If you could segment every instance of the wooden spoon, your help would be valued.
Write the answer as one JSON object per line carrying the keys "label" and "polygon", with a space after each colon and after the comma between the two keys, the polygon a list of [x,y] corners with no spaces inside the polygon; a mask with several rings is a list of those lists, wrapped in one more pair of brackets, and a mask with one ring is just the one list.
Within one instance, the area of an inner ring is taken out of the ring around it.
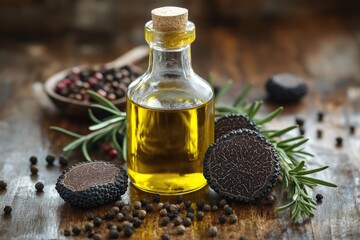
{"label": "wooden spoon", "polygon": [[[73,67],[69,68],[54,74],[47,79],[44,85],[44,89],[46,93],[62,114],[73,117],[82,118],[88,116],[88,110],[92,103],[77,100],[65,97],[58,94],[54,91],[56,84],[66,76],[70,72]],[[142,73],[141,69],[131,64],[142,59],[148,55],[148,46],[139,46],[130,50],[124,54],[112,61],[104,64],[106,68],[119,68],[125,65],[131,65],[132,70],[138,73]],[[124,110],[126,105],[126,98],[124,97],[120,99],[116,99],[113,103],[120,109]],[[80,70],[91,69],[96,65],[82,65],[76,67],[80,69]]]}

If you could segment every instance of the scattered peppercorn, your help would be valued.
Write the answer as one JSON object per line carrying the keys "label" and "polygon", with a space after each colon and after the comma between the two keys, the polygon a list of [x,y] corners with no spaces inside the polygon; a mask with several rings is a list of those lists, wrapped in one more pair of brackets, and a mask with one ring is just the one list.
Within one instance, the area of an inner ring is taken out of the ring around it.
{"label": "scattered peppercorn", "polygon": [[295,118],[295,120],[296,124],[300,127],[304,126],[305,121],[303,120],[305,119],[299,118]]}
{"label": "scattered peppercorn", "polygon": [[238,221],[238,217],[234,214],[231,214],[229,217],[229,223],[233,224],[237,222]]}
{"label": "scattered peppercorn", "polygon": [[133,222],[133,227],[135,228],[139,228],[141,226],[142,222],[142,220],[140,218],[136,217],[134,217]]}
{"label": "scattered peppercorn", "polygon": [[206,212],[210,212],[211,210],[211,206],[209,204],[205,204],[203,208],[203,211]]}
{"label": "scattered peppercorn", "polygon": [[152,197],[153,202],[160,202],[161,198],[162,197],[158,194],[154,194]]}
{"label": "scattered peppercorn", "polygon": [[130,237],[131,236],[133,232],[131,228],[125,228],[124,231],[124,236],[126,237]]}
{"label": "scattered peppercorn", "polygon": [[142,205],[140,201],[135,201],[133,204],[134,209],[140,209]]}
{"label": "scattered peppercorn", "polygon": [[170,222],[170,218],[168,217],[163,217],[161,222],[161,226],[167,226]]}
{"label": "scattered peppercorn", "polygon": [[47,161],[48,165],[53,165],[54,161],[55,161],[55,157],[51,155],[48,155],[46,158],[46,163]]}
{"label": "scattered peppercorn", "polygon": [[116,214],[120,212],[120,211],[119,207],[114,206],[114,207],[111,208],[111,212],[112,211]]}
{"label": "scattered peppercorn", "polygon": [[304,127],[299,127],[299,131],[300,135],[305,135],[305,131]]}
{"label": "scattered peppercorn", "polygon": [[317,118],[318,122],[322,122],[324,118],[324,113],[322,112],[318,112],[317,114]]}
{"label": "scattered peppercorn", "polygon": [[125,205],[125,203],[121,200],[119,200],[115,202],[115,206],[119,207],[119,209],[122,209]]}
{"label": "scattered peppercorn", "polygon": [[110,157],[111,158],[115,158],[119,155],[118,154],[117,150],[113,148],[114,149],[111,149],[108,153],[108,154]]}
{"label": "scattered peppercorn", "polygon": [[159,215],[163,217],[167,215],[167,210],[165,209],[161,209],[159,213]]}
{"label": "scattered peppercorn", "polygon": [[184,204],[186,209],[189,209],[191,207],[192,203],[190,200],[187,200]]}
{"label": "scattered peppercorn", "polygon": [[245,237],[241,236],[240,239],[241,240],[247,240]]}
{"label": "scattered peppercorn", "polygon": [[165,233],[161,235],[161,240],[170,240],[170,235],[167,233]]}
{"label": "scattered peppercorn", "polygon": [[87,214],[87,220],[93,220],[94,219],[94,215],[92,213],[88,213],[90,214]]}
{"label": "scattered peppercorn", "polygon": [[94,226],[100,226],[102,221],[100,217],[95,217],[93,221]]}
{"label": "scattered peppercorn", "polygon": [[188,218],[192,220],[194,220],[194,213],[189,212],[186,214],[186,218]]}
{"label": "scattered peppercorn", "polygon": [[159,211],[163,209],[164,207],[164,205],[161,201],[159,204],[158,202],[157,208]]}
{"label": "scattered peppercorn", "polygon": [[204,218],[205,215],[204,212],[200,211],[199,210],[196,214],[196,215],[197,220],[201,220],[200,221]]}
{"label": "scattered peppercorn", "polygon": [[219,205],[222,209],[227,203],[228,202],[224,199],[222,199],[219,203]]}
{"label": "scattered peppercorn", "polygon": [[59,160],[59,164],[64,167],[65,166],[67,166],[69,162],[69,161],[66,157],[62,156],[60,156]]}
{"label": "scattered peppercorn", "polygon": [[127,221],[125,221],[125,223],[124,221],[122,225],[124,229],[128,228],[133,229],[133,224],[131,222]]}
{"label": "scattered peppercorn", "polygon": [[204,206],[204,202],[202,201],[197,201],[196,204],[196,206],[198,210],[202,210],[203,206]]}
{"label": "scattered peppercorn", "polygon": [[118,213],[116,216],[116,220],[121,221],[122,221],[126,218],[125,217],[123,213]]}
{"label": "scattered peppercorn", "polygon": [[108,212],[107,213],[106,218],[112,220],[110,219],[114,219],[116,215],[115,211],[111,210]]}
{"label": "scattered peppercorn", "polygon": [[177,197],[176,195],[175,201],[178,205],[179,204],[183,202],[183,196],[182,195],[178,195]]}
{"label": "scattered peppercorn", "polygon": [[92,231],[94,226],[93,224],[89,223],[87,223],[84,228],[86,232]]}
{"label": "scattered peppercorn", "polygon": [[316,134],[317,132],[317,138],[320,138],[318,139],[322,138],[322,132],[323,134],[322,130],[318,129],[317,128]]}
{"label": "scattered peppercorn", "polygon": [[64,236],[70,236],[71,234],[70,230],[66,229],[64,231]]}
{"label": "scattered peppercorn", "polygon": [[103,239],[101,234],[99,233],[97,233],[93,235],[93,240],[102,240]]}
{"label": "scattered peppercorn", "polygon": [[117,239],[120,235],[118,231],[113,229],[109,231],[109,233],[108,237],[111,239]]}
{"label": "scattered peppercorn", "polygon": [[145,207],[148,203],[147,199],[145,198],[144,198],[140,201],[142,205],[142,207]]}
{"label": "scattered peppercorn", "polygon": [[351,125],[349,128],[351,136],[352,135],[356,134],[355,133],[355,126]]}
{"label": "scattered peppercorn", "polygon": [[107,224],[107,228],[110,229],[113,225],[113,223],[112,222],[108,222]]}
{"label": "scattered peppercorn", "polygon": [[121,225],[119,225],[116,227],[117,231],[119,231],[120,232],[123,228]]}
{"label": "scattered peppercorn", "polygon": [[4,180],[0,180],[0,191],[2,189],[6,189],[7,187],[7,182]]}
{"label": "scattered peppercorn", "polygon": [[211,211],[214,212],[218,211],[218,206],[216,205],[214,205],[211,207]]}
{"label": "scattered peppercorn", "polygon": [[182,224],[182,218],[180,216],[176,216],[178,217],[175,217],[173,221],[175,226],[180,226],[178,225]]}
{"label": "scattered peppercorn", "polygon": [[266,205],[273,205],[275,200],[275,197],[272,195],[268,195],[265,200]]}
{"label": "scattered peppercorn", "polygon": [[41,182],[37,182],[35,185],[36,191],[38,192],[42,192],[44,188],[44,184]]}
{"label": "scattered peppercorn", "polygon": [[89,231],[88,233],[87,231],[87,237],[89,238],[93,238],[94,234],[94,232],[93,231]]}
{"label": "scattered peppercorn", "polygon": [[323,195],[321,194],[316,194],[316,200],[319,202],[321,202],[323,198]]}
{"label": "scattered peppercorn", "polygon": [[144,219],[146,216],[146,211],[144,210],[139,210],[139,212],[138,216],[140,219]]}
{"label": "scattered peppercorn", "polygon": [[208,236],[211,237],[215,237],[216,236],[218,231],[217,227],[213,226],[211,226],[208,231]]}
{"label": "scattered peppercorn", "polygon": [[36,165],[38,160],[37,157],[33,156],[32,155],[29,159],[29,160],[32,165]]}
{"label": "scattered peppercorn", "polygon": [[336,147],[342,147],[343,143],[343,141],[342,137],[336,137],[335,141],[336,139]]}
{"label": "scattered peppercorn", "polygon": [[121,212],[122,213],[125,215],[129,213],[131,209],[130,210],[130,206],[126,205],[122,207]]}
{"label": "scattered peppercorn", "polygon": [[32,165],[30,168],[31,174],[36,175],[38,172],[38,168],[36,166]]}
{"label": "scattered peppercorn", "polygon": [[178,227],[177,225],[177,232],[180,234],[184,234],[186,229],[185,228],[183,225],[179,225]]}
{"label": "scattered peppercorn", "polygon": [[172,205],[168,202],[164,203],[164,208],[168,211],[170,211],[170,206]]}
{"label": "scattered peppercorn", "polygon": [[227,219],[225,215],[220,215],[222,216],[219,216],[218,220],[220,224],[224,224],[225,223]]}
{"label": "scattered peppercorn", "polygon": [[81,232],[81,228],[79,226],[75,225],[74,227],[73,225],[72,232],[75,236],[80,234]]}
{"label": "scattered peppercorn", "polygon": [[170,212],[168,212],[167,215],[170,219],[171,220],[173,220],[177,215],[177,214]]}
{"label": "scattered peppercorn", "polygon": [[125,216],[125,221],[132,222],[134,217],[133,216],[128,214],[128,215]]}
{"label": "scattered peppercorn", "polygon": [[229,215],[233,213],[233,209],[230,207],[228,206],[224,208],[224,211],[225,215]]}
{"label": "scattered peppercorn", "polygon": [[151,203],[147,204],[145,208],[146,212],[153,212],[154,210],[153,204],[149,204]]}
{"label": "scattered peppercorn", "polygon": [[195,212],[194,208],[191,207],[187,209],[187,212],[194,213]]}
{"label": "scattered peppercorn", "polygon": [[186,217],[185,219],[184,217],[183,225],[186,227],[190,226],[192,224],[192,220],[190,218]]}
{"label": "scattered peppercorn", "polygon": [[178,209],[177,205],[173,204],[171,204],[170,207],[170,212],[174,213],[178,213]]}
{"label": "scattered peppercorn", "polygon": [[4,209],[4,213],[7,214],[11,214],[12,210],[13,209],[9,206],[5,206]]}

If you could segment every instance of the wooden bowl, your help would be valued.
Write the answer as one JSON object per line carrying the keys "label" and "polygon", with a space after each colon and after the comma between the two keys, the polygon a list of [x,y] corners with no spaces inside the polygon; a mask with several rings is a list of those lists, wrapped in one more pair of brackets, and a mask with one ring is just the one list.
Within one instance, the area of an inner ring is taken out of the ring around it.
{"label": "wooden bowl", "polygon": [[[61,113],[67,116],[77,118],[88,118],[88,109],[90,109],[92,103],[69,98],[60,95],[55,92],[55,88],[57,83],[64,78],[70,72],[72,68],[68,68],[49,77],[46,81],[44,85],[44,89],[46,93],[51,100]],[[105,65],[106,68],[119,68],[125,65],[129,65],[133,72],[137,73],[139,75],[143,72],[140,68],[131,64],[134,62],[148,55],[148,46],[141,46],[131,50],[113,61],[106,64]],[[124,111],[126,107],[126,97],[124,96],[123,98],[112,101],[120,110]],[[91,69],[94,67],[86,64],[82,66],[77,66],[80,70]],[[93,108],[95,115],[100,115],[104,112]]]}

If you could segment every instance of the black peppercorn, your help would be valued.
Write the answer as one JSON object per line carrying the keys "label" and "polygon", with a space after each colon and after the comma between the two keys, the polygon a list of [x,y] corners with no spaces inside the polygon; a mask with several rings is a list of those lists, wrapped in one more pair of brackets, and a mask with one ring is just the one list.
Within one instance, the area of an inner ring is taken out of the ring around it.
{"label": "black peppercorn", "polygon": [[70,230],[66,229],[64,231],[64,236],[70,236],[71,234]]}
{"label": "black peppercorn", "polygon": [[213,226],[211,226],[208,231],[208,236],[211,237],[215,237],[216,236],[218,231],[217,227]]}
{"label": "black peppercorn", "polygon": [[323,198],[323,195],[321,194],[316,194],[316,200],[319,202],[321,202]]}
{"label": "black peppercorn", "polygon": [[125,203],[121,200],[119,200],[115,202],[115,206],[119,207],[119,209],[122,209],[125,205]]}
{"label": "black peppercorn", "polygon": [[177,212],[178,214],[178,209],[177,205],[173,204],[171,204],[169,209],[170,211],[171,212],[176,214]]}
{"label": "black peppercorn", "polygon": [[128,214],[129,215],[126,215],[124,220],[130,222],[132,222],[134,217]]}
{"label": "black peppercorn", "polygon": [[305,135],[305,131],[304,127],[299,127],[299,131],[300,135]]}
{"label": "black peppercorn", "polygon": [[225,215],[229,215],[232,214],[233,210],[232,208],[228,206],[229,207],[225,207],[224,210]]}
{"label": "black peppercorn", "polygon": [[265,201],[266,205],[273,205],[274,201],[275,201],[275,197],[272,195],[268,195],[270,196],[267,196]]}
{"label": "black peppercorn", "polygon": [[183,196],[181,195],[177,195],[179,196],[176,196],[175,202],[178,204],[182,203],[183,201]]}
{"label": "black peppercorn", "polygon": [[120,232],[123,228],[121,225],[119,225],[116,227],[117,231],[119,231]]}
{"label": "black peppercorn", "polygon": [[241,236],[240,239],[241,240],[247,240],[245,237]]}
{"label": "black peppercorn", "polygon": [[185,228],[183,225],[179,225],[178,227],[177,225],[177,232],[180,234],[184,234],[186,229]]}
{"label": "black peppercorn", "polygon": [[204,202],[202,201],[197,201],[196,204],[196,206],[198,210],[202,210],[203,206],[204,206]]}
{"label": "black peppercorn", "polygon": [[318,112],[317,114],[317,118],[318,122],[322,122],[324,117],[324,113],[322,112]]}
{"label": "black peppercorn", "polygon": [[231,214],[229,217],[229,223],[233,224],[237,222],[238,218],[235,214]]}
{"label": "black peppercorn", "polygon": [[153,202],[160,202],[161,198],[162,197],[158,194],[155,194],[152,196]]}
{"label": "black peppercorn", "polygon": [[146,216],[146,211],[144,210],[139,210],[138,216],[140,219],[144,219]]}
{"label": "black peppercorn", "polygon": [[4,209],[4,213],[7,214],[11,214],[12,210],[13,209],[9,206],[5,206]]}
{"label": "black peppercorn", "polygon": [[131,209],[130,210],[130,206],[126,205],[122,207],[121,212],[122,213],[125,215],[129,213]]}
{"label": "black peppercorn", "polygon": [[0,191],[2,189],[6,189],[7,187],[7,182],[4,180],[0,180]]}
{"label": "black peppercorn", "polygon": [[182,224],[182,218],[179,216],[178,216],[174,218],[173,221],[174,225],[177,226],[181,224]]}
{"label": "black peppercorn", "polygon": [[135,210],[137,209],[133,210],[133,212],[132,216],[134,217],[138,217],[139,213],[139,210]]}
{"label": "black peppercorn", "polygon": [[111,212],[112,211],[116,214],[120,212],[120,211],[119,207],[114,206],[114,207],[111,208]]}
{"label": "black peppercorn", "polygon": [[100,217],[95,217],[93,221],[94,226],[100,226],[102,221]]}
{"label": "black peppercorn", "polygon": [[177,215],[177,214],[170,212],[167,213],[167,218],[168,216],[170,220],[173,220]]}
{"label": "black peppercorn", "polygon": [[99,233],[95,233],[93,236],[93,240],[102,240],[103,239],[101,234]]}
{"label": "black peppercorn", "polygon": [[142,207],[145,207],[148,203],[147,199],[145,198],[144,198],[140,201],[142,205]]}
{"label": "black peppercorn", "polygon": [[186,215],[186,218],[188,218],[192,220],[194,220],[194,214],[190,212],[189,211]]}
{"label": "black peppercorn", "polygon": [[125,217],[126,216],[122,213],[118,213],[116,216],[116,220],[120,221],[124,221]]}
{"label": "black peppercorn", "polygon": [[32,165],[36,165],[37,163],[37,159],[38,161],[37,157],[33,156],[32,155],[29,159],[29,160]]}
{"label": "black peppercorn", "polygon": [[31,174],[36,175],[38,172],[38,168],[36,166],[32,165],[30,168]]}
{"label": "black peppercorn", "polygon": [[191,207],[187,209],[187,212],[194,213],[195,212],[194,208]]}
{"label": "black peppercorn", "polygon": [[336,137],[335,141],[336,139],[336,147],[342,147],[343,143],[343,141],[342,137]]}
{"label": "black peppercorn", "polygon": [[320,138],[318,139],[322,138],[322,132],[323,134],[322,130],[318,129],[316,132],[317,134],[317,138]]}
{"label": "black peppercorn", "polygon": [[92,225],[94,224],[88,223],[87,223],[84,228],[86,232],[92,231],[94,226]]}
{"label": "black peppercorn", "polygon": [[170,240],[170,235],[167,233],[165,233],[161,235],[161,240]]}
{"label": "black peppercorn", "polygon": [[116,214],[115,211],[111,210],[109,212],[108,211],[106,216],[108,220],[109,218],[110,220],[115,218]]}
{"label": "black peppercorn", "polygon": [[110,229],[113,225],[113,223],[112,222],[108,222],[107,224],[107,228]]}
{"label": "black peppercorn", "polygon": [[196,215],[197,220],[201,220],[200,221],[204,218],[205,215],[204,212],[200,211],[199,210],[196,214]]}
{"label": "black peppercorn", "polygon": [[94,215],[92,213],[88,213],[90,214],[87,214],[87,220],[91,220],[90,221],[94,219]]}
{"label": "black peppercorn", "polygon": [[172,205],[168,202],[164,203],[163,209],[164,208],[168,211],[170,211],[170,206]]}
{"label": "black peppercorn", "polygon": [[351,136],[352,135],[356,134],[355,133],[355,126],[351,125],[349,128]]}
{"label": "black peppercorn", "polygon": [[65,166],[67,166],[69,162],[69,160],[63,156],[60,156],[59,160],[59,164],[64,167]]}
{"label": "black peppercorn", "polygon": [[190,200],[187,200],[184,204],[185,208],[188,209],[191,207],[192,203]]}
{"label": "black peppercorn", "polygon": [[133,204],[134,209],[140,209],[142,205],[140,201],[135,201]]}
{"label": "black peppercorn", "polygon": [[116,239],[120,236],[119,232],[115,229],[111,229],[109,232],[108,238],[109,237],[111,239]]}
{"label": "black peppercorn", "polygon": [[125,228],[124,231],[124,236],[126,237],[130,237],[131,236],[133,232],[131,228]]}
{"label": "black peppercorn", "polygon": [[219,216],[218,220],[220,224],[224,224],[225,223],[227,219],[225,215],[220,215],[222,216]]}
{"label": "black peppercorn", "polygon": [[153,204],[147,204],[145,208],[146,212],[153,212],[154,210]]}
{"label": "black peppercorn", "polygon": [[81,228],[80,227],[75,225],[74,227],[73,225],[72,232],[75,236],[80,234],[81,232]]}
{"label": "black peppercorn", "polygon": [[159,213],[159,215],[163,217],[166,216],[167,216],[167,210],[165,209],[161,209]]}
{"label": "black peppercorn", "polygon": [[203,208],[203,211],[206,212],[210,212],[211,210],[211,206],[209,204],[205,204]]}
{"label": "black peppercorn", "polygon": [[136,217],[135,217],[133,219],[133,227],[135,228],[139,228],[141,226],[142,222],[142,220],[140,218]]}
{"label": "black peppercorn", "polygon": [[227,201],[224,199],[223,199],[219,202],[219,205],[222,209],[226,204],[227,206]]}
{"label": "black peppercorn", "polygon": [[303,120],[305,119],[299,118],[295,118],[295,120],[296,124],[300,127],[304,126],[305,121]]}
{"label": "black peppercorn", "polygon": [[42,192],[44,188],[44,184],[41,182],[37,182],[35,185],[36,191],[38,192]]}
{"label": "black peppercorn", "polygon": [[161,226],[167,226],[170,222],[170,218],[168,217],[163,217],[161,222]]}
{"label": "black peppercorn", "polygon": [[184,217],[183,225],[186,227],[190,226],[192,224],[192,220],[190,218],[186,217],[185,219]]}
{"label": "black peppercorn", "polygon": [[157,208],[159,211],[163,209],[164,207],[164,205],[161,201],[159,204],[158,202]]}
{"label": "black peppercorn", "polygon": [[214,212],[218,211],[218,206],[216,205],[214,205],[211,207],[211,211]]}
{"label": "black peppercorn", "polygon": [[47,161],[48,165],[53,165],[54,161],[55,161],[55,157],[51,155],[48,155],[46,158],[46,163]]}

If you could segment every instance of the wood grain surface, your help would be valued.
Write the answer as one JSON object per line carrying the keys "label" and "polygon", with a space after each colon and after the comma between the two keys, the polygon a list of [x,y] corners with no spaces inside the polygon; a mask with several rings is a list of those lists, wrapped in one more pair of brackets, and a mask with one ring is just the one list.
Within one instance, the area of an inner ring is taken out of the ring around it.
{"label": "wood grain surface", "polygon": [[[338,184],[338,189],[318,187],[310,193],[313,197],[319,192],[325,197],[316,212],[315,216],[298,224],[291,224],[288,211],[277,213],[276,208],[287,201],[280,187],[276,187],[273,192],[276,198],[274,206],[266,206],[262,200],[255,204],[231,204],[238,218],[237,223],[220,225],[217,220],[222,211],[206,214],[203,221],[195,221],[186,231],[184,235],[178,235],[173,227],[160,227],[158,211],[148,215],[140,228],[135,230],[131,239],[160,239],[161,233],[168,232],[172,239],[206,239],[209,226],[218,226],[218,236],[214,239],[238,239],[242,236],[248,239],[360,239],[360,46],[360,17],[341,18],[329,16],[317,17],[311,15],[305,18],[294,18],[283,21],[253,22],[240,22],[228,27],[220,26],[203,26],[198,32],[197,40],[193,45],[193,63],[195,71],[206,78],[210,70],[217,85],[233,78],[235,84],[231,91],[223,100],[227,102],[231,101],[246,83],[251,81],[256,85],[249,98],[265,100],[264,114],[278,106],[267,101],[263,83],[273,73],[287,71],[300,75],[307,81],[310,91],[300,103],[286,106],[283,115],[268,126],[279,127],[294,123],[295,117],[305,118],[305,135],[310,138],[308,149],[316,155],[306,163],[311,167],[330,165],[329,169],[314,176]],[[136,32],[131,32],[120,39],[104,39],[87,42],[76,33],[71,33],[65,36],[37,41],[12,41],[1,38],[0,61],[0,178],[8,182],[7,190],[0,190],[0,239],[69,239],[63,235],[63,229],[70,229],[74,225],[84,226],[88,212],[99,215],[109,210],[112,204],[93,210],[79,210],[67,204],[60,198],[55,189],[56,181],[63,169],[57,161],[53,167],[46,166],[45,158],[49,153],[60,157],[62,147],[72,139],[49,130],[49,126],[55,125],[83,133],[87,132],[87,122],[66,118],[55,109],[43,93],[42,84],[47,77],[64,68],[85,63],[90,64],[109,61],[134,46],[133,38],[139,38]],[[203,200],[207,203],[218,203],[219,197],[210,189],[206,187],[200,191],[184,196],[184,200]],[[130,186],[123,199],[130,202],[144,198],[151,200],[151,195]],[[37,176],[31,176],[29,158],[37,155],[39,171]],[[41,180],[45,185],[44,193],[36,193],[34,185]],[[84,160],[80,154],[74,153],[71,157],[71,165]],[[335,139],[339,136],[344,138],[343,148],[335,147]],[[12,206],[13,212],[9,215],[4,215],[2,210],[6,204]],[[318,122],[315,115],[320,111],[325,113],[324,122]],[[107,237],[106,223],[95,229]],[[318,139],[315,133],[319,129],[323,130],[323,139]],[[357,126],[355,134],[349,134],[349,125]],[[174,197],[163,197],[162,201],[174,201]],[[97,158],[108,159],[95,150]],[[87,236],[83,233],[73,239],[83,239]],[[138,65],[146,68],[146,60]],[[122,43],[114,48],[114,42]],[[124,164],[119,160],[114,160],[118,164]]]}

